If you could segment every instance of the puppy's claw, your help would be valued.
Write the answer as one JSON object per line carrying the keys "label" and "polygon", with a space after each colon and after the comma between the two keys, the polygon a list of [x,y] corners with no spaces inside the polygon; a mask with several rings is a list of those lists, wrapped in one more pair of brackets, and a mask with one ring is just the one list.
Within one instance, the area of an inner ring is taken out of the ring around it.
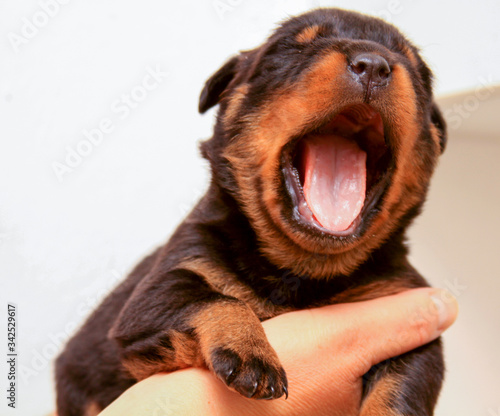
{"label": "puppy's claw", "polygon": [[235,368],[230,368],[227,372],[225,376],[225,381],[227,385],[231,384],[231,383],[234,379],[235,375],[236,376],[235,372]]}
{"label": "puppy's claw", "polygon": [[233,350],[218,348],[211,353],[211,366],[216,375],[229,387],[247,398],[262,399],[276,399],[280,397],[284,394],[288,395],[286,374],[278,363],[255,357],[245,360]]}
{"label": "puppy's claw", "polygon": [[257,391],[258,386],[258,382],[256,380],[253,384],[253,388],[251,393],[252,394],[246,397],[253,398],[255,394]]}
{"label": "puppy's claw", "polygon": [[270,400],[274,398],[275,390],[273,386],[270,386],[270,393],[268,395],[261,397],[261,399],[268,400]]}

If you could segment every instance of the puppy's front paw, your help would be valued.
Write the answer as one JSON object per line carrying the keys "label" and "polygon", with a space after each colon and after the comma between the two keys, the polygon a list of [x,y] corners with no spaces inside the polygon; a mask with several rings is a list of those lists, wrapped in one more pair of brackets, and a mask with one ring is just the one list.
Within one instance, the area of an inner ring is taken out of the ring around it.
{"label": "puppy's front paw", "polygon": [[288,394],[287,387],[287,378],[276,353],[270,344],[259,320],[250,307],[241,301],[232,299],[207,304],[203,309],[198,310],[191,320],[190,325],[194,329],[205,364],[229,387],[246,397],[261,399],[275,399]]}
{"label": "puppy's front paw", "polygon": [[248,398],[261,399],[276,399],[283,396],[288,397],[288,387],[286,375],[284,370],[275,356],[274,351],[270,352],[270,357],[263,356],[261,348],[254,352],[250,351],[246,351],[242,354],[230,349],[220,347],[213,350],[210,356],[211,360],[210,366],[217,376],[228,386]]}

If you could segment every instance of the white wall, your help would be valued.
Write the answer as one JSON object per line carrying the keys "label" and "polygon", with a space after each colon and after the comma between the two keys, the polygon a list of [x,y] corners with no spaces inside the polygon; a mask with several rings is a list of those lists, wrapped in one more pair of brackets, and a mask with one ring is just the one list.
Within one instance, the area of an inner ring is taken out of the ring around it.
{"label": "white wall", "polygon": [[[52,0],[0,1],[0,137],[2,148],[0,155],[0,303],[16,302],[19,310],[19,356],[23,378],[19,390],[17,415],[39,415],[53,408],[50,359],[63,338],[139,258],[164,240],[205,188],[208,172],[197,151],[197,141],[210,135],[214,112],[202,117],[197,114],[197,98],[205,79],[236,51],[259,45],[279,20],[317,6],[338,6],[381,15],[396,24],[420,47],[437,76],[437,92],[447,93],[500,82],[499,28],[500,4],[497,0],[465,1],[396,0],[323,2],[302,0],[141,1],[65,0],[59,8],[41,7]],[[53,162],[64,162],[69,149],[75,149],[84,137],[84,131],[96,130],[102,122],[112,129],[71,172],[58,177],[52,169]],[[157,85],[126,115],[121,104],[122,95],[141,85],[149,71],[159,70]],[[487,192],[463,195],[470,203],[491,213]],[[451,163],[444,187],[461,187],[455,176],[468,178],[467,173],[453,173],[461,166]],[[478,396],[472,412],[443,414],[486,414],[491,405]],[[472,210],[464,228],[471,233],[471,223],[483,214]],[[467,152],[483,152],[465,139]],[[483,300],[471,295],[470,304],[484,307]],[[482,247],[481,229],[476,230],[475,246]],[[466,403],[470,397],[455,396],[455,403]],[[416,250],[419,260],[434,254]],[[0,318],[0,333],[5,334],[5,318]],[[1,367],[0,385],[2,392],[6,381]],[[229,5],[225,12],[215,6]],[[429,221],[430,230],[438,223]],[[479,161],[476,170],[484,167]]]}
{"label": "white wall", "polygon": [[[449,143],[437,169],[423,215],[417,218],[415,225],[410,232],[410,244],[413,262],[424,276],[435,286],[446,288],[457,297],[460,307],[459,320],[444,334],[447,368],[447,374],[438,409],[437,415],[462,415],[495,416],[500,414],[500,359],[497,354],[500,341],[500,309],[498,299],[500,291],[500,261],[498,239],[500,224],[498,217],[500,202],[500,170],[497,163],[500,158],[500,131],[498,127],[498,115],[500,108],[500,88],[460,94],[440,100],[441,107],[449,116]],[[460,112],[464,114],[463,118],[457,117]]]}

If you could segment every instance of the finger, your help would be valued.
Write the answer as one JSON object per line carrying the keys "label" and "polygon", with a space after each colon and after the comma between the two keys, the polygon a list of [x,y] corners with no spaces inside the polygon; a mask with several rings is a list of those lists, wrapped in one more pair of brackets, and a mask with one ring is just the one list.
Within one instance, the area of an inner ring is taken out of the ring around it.
{"label": "finger", "polygon": [[355,330],[347,332],[354,338],[350,341],[353,346],[353,352],[364,359],[364,364],[359,371],[365,372],[373,365],[412,350],[435,339],[455,321],[458,311],[458,305],[456,299],[445,290],[424,288],[411,290],[395,295],[364,302],[343,305],[335,312],[344,314],[345,322],[351,322]]}
{"label": "finger", "polygon": [[[362,302],[334,305],[283,315],[266,322],[263,326],[287,325],[286,331],[280,331],[287,334],[288,346],[314,341],[323,348],[331,346],[332,350],[342,353],[344,360],[351,360],[358,377],[367,372],[371,366],[383,361],[414,349],[435,339],[455,321],[458,311],[457,302],[452,295],[441,289],[422,288],[409,290],[399,294]],[[278,339],[274,342],[280,343]]]}
{"label": "finger", "polygon": [[406,292],[393,296],[373,301],[374,312],[368,310],[361,314],[359,323],[367,335],[365,350],[371,359],[370,366],[390,358],[407,352],[425,344],[435,339],[455,321],[458,311],[458,306],[455,298],[445,291],[437,289],[421,289]]}

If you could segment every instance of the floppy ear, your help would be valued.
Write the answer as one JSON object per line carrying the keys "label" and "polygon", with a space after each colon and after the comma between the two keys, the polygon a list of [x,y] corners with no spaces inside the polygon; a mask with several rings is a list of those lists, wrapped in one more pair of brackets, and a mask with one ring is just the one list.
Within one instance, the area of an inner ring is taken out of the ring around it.
{"label": "floppy ear", "polygon": [[236,73],[236,67],[239,60],[238,56],[235,56],[227,62],[214,74],[207,80],[200,96],[198,109],[200,113],[203,113],[214,106],[219,102],[221,95],[233,78]]}
{"label": "floppy ear", "polygon": [[440,138],[440,143],[441,153],[443,153],[445,149],[447,141],[447,128],[446,123],[439,108],[436,103],[433,103],[431,110],[431,120],[432,122],[438,130]]}

